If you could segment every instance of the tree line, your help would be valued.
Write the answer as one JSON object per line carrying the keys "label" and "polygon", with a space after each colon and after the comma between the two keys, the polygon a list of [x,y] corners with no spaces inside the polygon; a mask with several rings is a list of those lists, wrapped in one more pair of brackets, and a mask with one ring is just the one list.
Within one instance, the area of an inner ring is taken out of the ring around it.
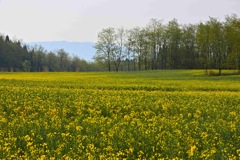
{"label": "tree line", "polygon": [[135,27],[131,29],[117,28],[103,28],[98,34],[98,40],[94,47],[97,51],[93,58],[95,62],[88,62],[76,56],[71,57],[67,52],[62,49],[52,52],[47,52],[43,47],[39,46],[30,47],[17,40],[11,40],[8,36],[0,35],[0,71],[30,71],[34,72],[49,71],[133,71],[148,70],[171,69],[206,69],[218,69],[218,74],[221,74],[222,69],[227,69],[240,70],[240,20],[236,15],[227,16],[223,22],[215,18],[210,17],[208,21],[195,24],[181,24],[175,19],[164,24],[162,20],[155,19],[151,19],[149,23],[143,27]]}
{"label": "tree line", "polygon": [[0,71],[6,71],[4,72],[15,71],[25,71],[29,72],[29,71],[33,72],[50,71],[50,72],[57,71],[65,72],[67,71],[71,72],[78,71],[102,71],[95,63],[88,62],[76,56],[71,57],[67,52],[62,49],[60,49],[54,52],[47,52],[43,47],[39,46],[35,46],[31,47],[24,44],[18,40],[11,40],[8,36],[0,35]]}
{"label": "tree line", "polygon": [[140,70],[176,69],[207,69],[217,69],[220,76],[222,69],[233,69],[240,70],[240,20],[236,15],[226,16],[224,23],[215,18],[210,17],[208,21],[204,23],[202,22],[195,24],[179,24],[176,18],[164,25],[162,20],[153,19],[144,27],[135,27],[131,29],[117,28],[105,28],[100,31],[98,35],[98,40],[95,46],[96,54],[94,57],[96,63],[101,64],[106,70],[110,71],[129,70],[127,71]]}

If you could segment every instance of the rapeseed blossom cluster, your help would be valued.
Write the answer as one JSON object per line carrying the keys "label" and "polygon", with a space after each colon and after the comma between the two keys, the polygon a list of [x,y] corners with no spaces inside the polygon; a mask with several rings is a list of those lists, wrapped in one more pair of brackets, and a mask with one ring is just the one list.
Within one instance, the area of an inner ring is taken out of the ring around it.
{"label": "rapeseed blossom cluster", "polygon": [[[82,73],[75,78],[69,73],[51,74],[47,73],[43,81],[36,73],[32,78],[16,75],[17,80],[9,78],[5,75],[0,75],[0,159],[37,159],[41,160],[48,159],[233,159],[237,160],[240,156],[240,90],[238,83],[221,80],[223,87],[220,91],[212,85],[212,81],[208,84],[203,85],[198,88],[191,87],[187,88],[185,81],[172,81],[168,79],[155,81],[157,72],[153,72],[152,78],[139,78],[139,75],[126,78],[122,75],[101,74],[97,77]],[[71,77],[58,81],[59,74],[63,77]],[[81,86],[82,83],[86,84],[90,83],[92,86]],[[151,86],[156,82],[155,89]],[[228,82],[229,88],[224,84]],[[193,82],[189,80],[189,85]]]}

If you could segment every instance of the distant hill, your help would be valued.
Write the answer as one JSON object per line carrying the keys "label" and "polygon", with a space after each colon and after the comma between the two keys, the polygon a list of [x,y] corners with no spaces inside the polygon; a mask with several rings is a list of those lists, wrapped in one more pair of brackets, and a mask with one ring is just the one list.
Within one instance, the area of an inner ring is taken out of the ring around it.
{"label": "distant hill", "polygon": [[64,49],[70,56],[78,56],[78,57],[87,61],[93,61],[93,59],[92,59],[95,54],[95,49],[92,47],[96,44],[92,42],[77,42],[59,41],[50,41],[46,42],[32,42],[26,43],[31,46],[38,45],[42,46],[44,48],[48,51],[53,51],[53,52],[60,49]]}

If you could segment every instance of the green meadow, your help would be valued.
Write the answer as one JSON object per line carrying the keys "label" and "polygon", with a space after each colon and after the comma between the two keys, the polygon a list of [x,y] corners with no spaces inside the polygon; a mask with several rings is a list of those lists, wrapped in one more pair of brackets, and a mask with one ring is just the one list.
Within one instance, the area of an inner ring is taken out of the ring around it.
{"label": "green meadow", "polygon": [[35,73],[0,73],[0,159],[239,159],[240,153],[240,75],[209,76],[202,70],[165,70],[161,71],[126,72],[112,73],[103,72],[85,73],[49,72]]}

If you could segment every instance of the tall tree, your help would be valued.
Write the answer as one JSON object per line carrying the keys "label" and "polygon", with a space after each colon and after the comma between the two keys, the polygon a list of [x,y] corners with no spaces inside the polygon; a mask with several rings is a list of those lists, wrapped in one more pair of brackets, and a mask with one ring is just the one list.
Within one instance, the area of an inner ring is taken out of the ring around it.
{"label": "tall tree", "polygon": [[184,25],[182,29],[182,36],[181,41],[182,55],[181,60],[182,58],[182,66],[181,68],[191,69],[196,68],[196,26],[191,24],[189,25]]}
{"label": "tall tree", "polygon": [[57,51],[58,62],[60,69],[61,72],[65,71],[69,71],[70,69],[70,59],[68,53],[63,49],[61,49]]}
{"label": "tall tree", "polygon": [[26,72],[30,72],[31,66],[31,65],[30,61],[26,60],[25,60],[22,65],[23,65],[23,70]]}
{"label": "tall tree", "polygon": [[10,39],[8,35],[7,35],[5,39],[5,42],[10,42]]}
{"label": "tall tree", "polygon": [[80,72],[78,71],[80,71],[80,63],[81,63],[79,58],[76,56],[74,56],[71,61],[71,67],[70,71]]}
{"label": "tall tree", "polygon": [[240,19],[235,15],[231,15],[233,16],[227,16],[226,19],[225,24],[225,28],[227,48],[227,66],[232,69],[236,69],[240,70],[240,33]]}
{"label": "tall tree", "polygon": [[134,60],[138,62],[138,70],[141,70],[142,69],[142,65],[144,49],[144,44],[146,41],[145,42],[146,31],[145,29],[138,27],[133,28],[131,31],[130,31],[132,35],[132,40],[131,38],[132,44],[132,49],[134,54],[133,55]]}
{"label": "tall tree", "polygon": [[127,63],[127,71],[130,71],[130,62],[132,62],[133,58],[134,51],[133,47],[134,43],[133,41],[134,37],[133,39],[133,35],[131,31],[132,30],[127,30],[126,33],[126,40],[124,44],[124,48],[126,49],[125,55]]}
{"label": "tall tree", "polygon": [[94,47],[96,50],[96,55],[94,57],[95,60],[100,63],[105,65],[106,63],[109,73],[111,70],[111,60],[112,56],[116,49],[116,45],[115,42],[116,38],[115,29],[113,28],[107,28],[100,31],[100,33],[98,35],[98,40],[95,46]]}
{"label": "tall tree", "polygon": [[147,27],[148,29],[148,38],[149,44],[151,48],[150,52],[151,52],[150,58],[151,62],[151,68],[152,70],[157,69],[159,69],[159,67],[161,63],[161,58],[163,58],[162,51],[163,39],[164,31],[164,27],[162,23],[162,20],[152,19],[151,18],[150,22]]}
{"label": "tall tree", "polygon": [[125,56],[124,54],[125,50],[124,44],[126,43],[126,35],[125,30],[122,26],[121,28],[117,29],[116,37],[115,48],[113,51],[111,58],[111,60],[114,64],[116,71],[118,71],[120,66],[121,61],[122,61]]}
{"label": "tall tree", "polygon": [[168,52],[169,56],[168,63],[169,61],[168,67],[175,69],[179,68],[180,64],[180,56],[181,58],[180,51],[181,33],[180,25],[178,23],[176,19],[174,19],[168,23],[166,32],[168,40]]}
{"label": "tall tree", "polygon": [[31,61],[32,67],[32,71],[36,71],[38,72],[47,70],[46,69],[47,64],[46,57],[46,53],[47,53],[45,49],[41,46],[37,46],[37,45],[33,47],[30,52],[33,52],[31,53],[31,57],[32,63]]}
{"label": "tall tree", "polygon": [[58,61],[58,59],[57,55],[52,52],[49,52],[46,57],[47,59],[47,65],[48,71],[52,72],[55,71],[60,71],[60,67]]}
{"label": "tall tree", "polygon": [[224,24],[218,21],[218,20],[214,18],[210,18],[210,21],[206,22],[208,23],[210,27],[209,42],[211,46],[212,56],[215,67],[219,69],[219,75],[221,75],[221,71],[223,67],[224,62],[226,55],[226,50],[225,35],[223,25]]}
{"label": "tall tree", "polygon": [[206,74],[209,67],[210,69],[211,59],[211,50],[209,37],[210,31],[210,26],[207,24],[200,23],[199,25],[198,23],[196,37],[198,53],[198,63],[200,64],[201,68],[206,68]]}

